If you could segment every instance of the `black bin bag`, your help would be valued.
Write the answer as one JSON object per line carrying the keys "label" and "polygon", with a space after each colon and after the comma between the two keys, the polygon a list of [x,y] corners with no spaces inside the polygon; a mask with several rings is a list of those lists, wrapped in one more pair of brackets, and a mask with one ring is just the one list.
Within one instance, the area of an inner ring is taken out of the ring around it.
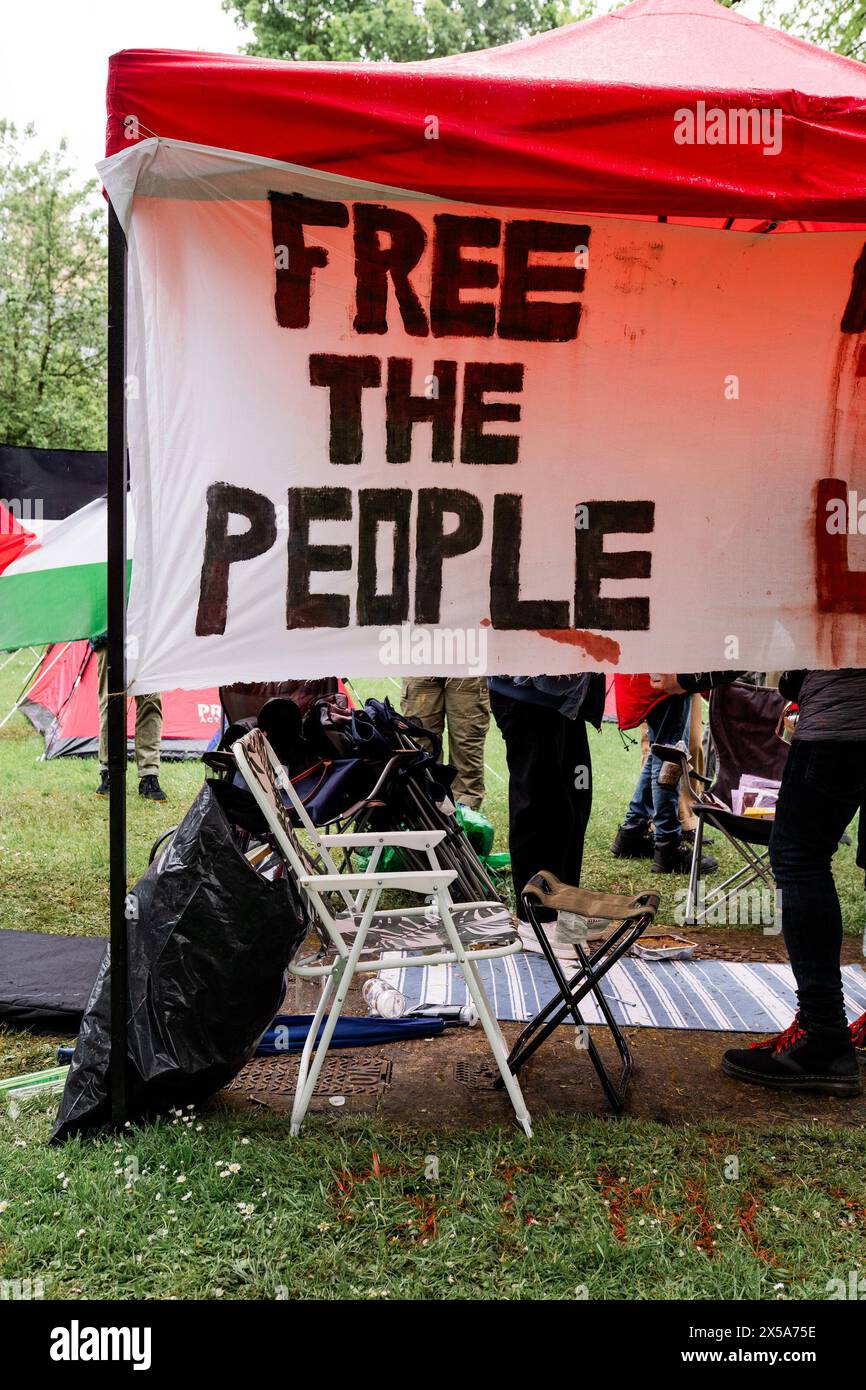
{"label": "black bin bag", "polygon": [[[297,888],[289,878],[265,879],[245,860],[223,807],[225,784],[207,781],[166,849],[154,861],[132,891],[132,915],[128,915],[128,1049],[127,1094],[129,1119],[146,1119],[172,1108],[201,1102],[230,1081],[253,1054],[258,1040],[283,1003],[286,969],[307,931],[307,916]],[[107,1123],[110,1117],[108,1066],[110,1047],[110,958],[107,950],[88,1002],[51,1139],[55,1143]]]}

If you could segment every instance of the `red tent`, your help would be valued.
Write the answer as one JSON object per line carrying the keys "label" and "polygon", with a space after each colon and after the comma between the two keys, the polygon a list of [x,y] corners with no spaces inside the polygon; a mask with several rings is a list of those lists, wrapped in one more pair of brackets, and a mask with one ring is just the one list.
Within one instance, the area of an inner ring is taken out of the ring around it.
{"label": "red tent", "polygon": [[[639,215],[859,222],[866,219],[866,68],[705,0],[639,0],[621,10],[496,49],[418,63],[304,64],[187,52],[132,50],[113,55],[109,69],[107,152],[128,149],[130,138],[162,137],[242,151],[343,175],[468,202]],[[758,144],[677,143],[674,138],[675,113],[701,104],[726,110],[757,108],[781,112],[783,143],[774,155]]]}
{"label": "red tent", "polygon": [[[96,655],[87,641],[56,644],[48,648],[33,683],[18,707],[45,737],[45,758],[63,756],[93,756],[97,754],[99,737],[98,674]],[[163,720],[161,755],[163,759],[174,760],[200,757],[221,729],[222,713],[218,690],[172,690],[162,694]],[[130,701],[127,725],[129,749],[132,753],[135,724],[135,702]]]}

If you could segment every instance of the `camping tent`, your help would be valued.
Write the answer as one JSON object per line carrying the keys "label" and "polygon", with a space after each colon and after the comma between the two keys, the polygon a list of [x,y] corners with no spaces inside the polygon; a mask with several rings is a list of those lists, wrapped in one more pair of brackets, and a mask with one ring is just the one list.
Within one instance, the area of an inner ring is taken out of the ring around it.
{"label": "camping tent", "polygon": [[[99,737],[98,675],[96,654],[88,642],[76,641],[48,647],[34,681],[17,707],[44,736],[46,759],[64,756],[93,756],[97,754]],[[209,689],[196,691],[171,691],[162,695],[163,719],[161,757],[165,760],[199,758],[221,728],[222,712],[218,691]],[[128,748],[132,752],[135,723],[135,703],[130,702],[127,724]]]}
{"label": "camping tent", "polygon": [[[866,68],[706,0],[638,0],[618,11],[494,49],[414,63],[294,63],[192,52],[130,50],[113,55],[109,67],[107,153],[115,154],[148,135],[249,153],[396,188],[486,205],[708,218],[797,219],[866,220],[863,149],[866,126]],[[699,104],[727,109],[758,108],[781,112],[785,139],[770,158],[758,144],[673,143],[673,115]]]}
{"label": "camping tent", "polygon": [[[49,645],[32,683],[16,705],[45,737],[45,757],[97,754],[99,731],[97,658],[87,639],[100,635],[106,628],[106,500],[100,496],[44,532],[41,539],[17,525],[14,517],[9,517],[4,535],[2,510],[0,514],[0,651]],[[199,757],[220,727],[222,714],[217,688],[173,690],[163,694],[162,758],[173,759]],[[135,714],[133,705],[128,714],[128,735],[133,735]],[[131,543],[135,532],[130,517],[129,538]]]}

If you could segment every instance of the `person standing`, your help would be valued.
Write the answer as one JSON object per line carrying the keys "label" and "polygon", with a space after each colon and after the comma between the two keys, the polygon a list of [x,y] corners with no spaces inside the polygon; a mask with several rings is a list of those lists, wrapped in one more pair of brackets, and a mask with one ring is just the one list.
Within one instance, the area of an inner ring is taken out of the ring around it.
{"label": "person standing", "polygon": [[[167,797],[159,782],[161,736],[163,723],[161,697],[156,693],[135,695],[136,716],[134,745],[136,765],[139,781],[139,795],[146,799],[158,802],[166,801]],[[107,721],[108,701],[107,648],[103,639],[95,639],[93,643],[97,653],[100,726],[99,749],[100,779],[96,791],[97,795],[108,796],[110,788]]]}
{"label": "person standing", "polygon": [[[684,840],[679,811],[680,799],[678,786],[664,785],[660,778],[663,761],[652,752],[652,745],[658,743],[688,747],[692,722],[692,699],[686,692],[671,694],[657,685],[658,676],[617,677],[618,716],[621,729],[630,728],[642,718],[646,725],[647,744],[646,753],[628,809],[611,848],[612,855],[622,858],[652,857],[651,871],[655,873],[689,873],[693,846]],[[703,856],[700,871],[708,875],[718,867],[712,856]]]}
{"label": "person standing", "polygon": [[[515,900],[519,914],[523,889],[532,876],[545,868],[568,884],[579,887],[585,838],[592,805],[592,771],[587,722],[600,729],[604,710],[605,684],[602,674],[588,673],[558,677],[496,677],[489,680],[491,710],[504,739],[508,769],[509,845]],[[556,912],[539,907],[540,921],[555,921]]]}
{"label": "person standing", "polygon": [[[723,1071],[738,1080],[780,1090],[806,1090],[846,1097],[860,1094],[856,1047],[864,1043],[864,1019],[847,1024],[841,971],[842,913],[832,871],[832,858],[850,821],[859,810],[862,824],[866,808],[866,670],[852,669],[787,673],[778,687],[785,698],[798,700],[799,716],[782,777],[768,854],[780,899],[782,930],[796,984],[798,1005],[794,1021],[781,1033],[746,1048],[728,1050],[723,1056]],[[662,676],[669,695],[705,688],[707,672]]]}
{"label": "person standing", "polygon": [[486,678],[471,678],[422,677],[404,679],[402,683],[401,710],[404,715],[418,720],[422,725],[442,738],[447,725],[449,762],[456,768],[456,776],[451,790],[455,800],[472,810],[480,809],[485,794],[484,765],[485,742],[490,720],[490,706]]}

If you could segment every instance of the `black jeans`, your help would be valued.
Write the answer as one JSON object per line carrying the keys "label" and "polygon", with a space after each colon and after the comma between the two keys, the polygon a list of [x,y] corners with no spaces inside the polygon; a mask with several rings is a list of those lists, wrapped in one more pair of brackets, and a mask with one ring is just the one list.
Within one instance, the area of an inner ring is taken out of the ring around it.
{"label": "black jeans", "polygon": [[783,932],[797,986],[801,1022],[808,1028],[843,1028],[845,1023],[840,957],[843,932],[841,910],[830,864],[842,834],[866,798],[866,742],[794,741],[785,766],[770,846],[770,860],[779,891]]}
{"label": "black jeans", "polygon": [[[585,836],[592,804],[591,760],[585,720],[570,720],[551,708],[490,693],[491,710],[505,742],[509,779],[509,846],[516,905],[521,916],[521,893],[528,880],[542,869],[550,870],[565,882],[577,886],[580,881]],[[551,920],[556,914],[543,908],[538,915],[543,920]]]}

